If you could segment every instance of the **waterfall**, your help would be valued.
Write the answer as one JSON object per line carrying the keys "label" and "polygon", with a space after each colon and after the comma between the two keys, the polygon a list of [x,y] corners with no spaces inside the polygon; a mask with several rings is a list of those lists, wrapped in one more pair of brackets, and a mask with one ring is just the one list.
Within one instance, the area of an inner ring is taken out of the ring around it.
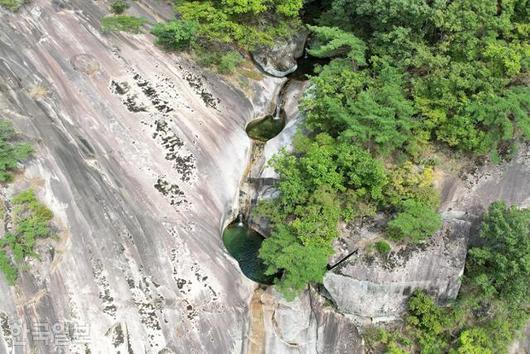
{"label": "waterfall", "polygon": [[280,119],[281,109],[281,103],[278,103],[276,107],[276,108],[273,119],[275,120],[279,120]]}

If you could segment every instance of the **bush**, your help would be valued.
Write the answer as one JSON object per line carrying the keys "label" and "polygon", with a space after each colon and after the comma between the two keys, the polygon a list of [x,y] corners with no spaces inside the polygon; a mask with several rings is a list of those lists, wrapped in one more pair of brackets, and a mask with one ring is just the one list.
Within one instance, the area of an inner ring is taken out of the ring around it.
{"label": "bush", "polygon": [[111,5],[111,12],[118,15],[122,14],[129,6],[124,0],[115,0]]}
{"label": "bush", "polygon": [[36,242],[40,238],[47,238],[53,235],[50,227],[50,223],[53,217],[53,213],[37,199],[34,191],[30,189],[20,193],[12,198],[13,211],[13,230],[6,233],[4,237],[0,240],[0,268],[4,273],[9,283],[13,284],[16,279],[17,267],[11,263],[7,254],[11,253],[16,263],[20,265],[26,257],[38,257],[34,250]]}
{"label": "bush", "polygon": [[9,285],[14,285],[15,282],[17,278],[17,269],[14,267],[6,253],[2,250],[0,248],[0,270],[4,275],[5,276],[7,281]]}
{"label": "bush", "polygon": [[384,255],[388,254],[391,250],[391,246],[385,241],[380,240],[382,241],[377,241],[374,245],[375,249],[381,254]]}
{"label": "bush", "polygon": [[178,20],[180,21],[173,21],[165,23],[157,23],[150,32],[156,37],[156,44],[157,44],[169,50],[181,50],[189,47],[190,43],[196,32],[197,27],[197,23],[192,21]]}
{"label": "bush", "polygon": [[231,51],[221,56],[218,64],[217,67],[220,73],[224,74],[228,74],[232,73],[235,69],[243,60],[242,56],[237,52]]}
{"label": "bush", "polygon": [[101,21],[102,28],[103,32],[118,31],[122,31],[134,33],[139,33],[140,29],[147,21],[145,18],[139,18],[131,16],[120,15],[118,16],[112,16],[104,17]]}
{"label": "bush", "polygon": [[406,238],[415,241],[420,241],[430,236],[441,227],[442,223],[440,215],[429,206],[415,200],[409,199],[404,202],[401,210],[394,219],[388,223],[387,231],[390,237],[394,239],[399,240]]}
{"label": "bush", "polygon": [[17,135],[10,122],[5,120],[0,120],[0,182],[4,182],[9,181],[12,177],[12,173],[17,167],[17,165],[29,157],[33,151],[29,144],[25,143],[16,142]]}

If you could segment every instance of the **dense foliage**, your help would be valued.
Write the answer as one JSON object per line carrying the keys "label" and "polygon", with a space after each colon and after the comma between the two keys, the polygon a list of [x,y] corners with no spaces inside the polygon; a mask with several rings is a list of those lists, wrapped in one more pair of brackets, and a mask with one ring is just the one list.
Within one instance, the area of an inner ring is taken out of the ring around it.
{"label": "dense foliage", "polygon": [[214,66],[222,74],[232,73],[238,64],[243,60],[238,51],[243,50],[254,50],[260,47],[273,45],[275,39],[287,36],[300,28],[298,13],[302,5],[302,0],[276,0],[272,1],[256,0],[224,0],[216,2],[205,0],[180,0],[176,2],[177,20],[158,24],[152,30],[158,44],[169,50],[188,50],[197,58],[199,63],[206,66]]}
{"label": "dense foliage", "polygon": [[[281,272],[280,289],[302,289],[300,278],[306,281],[320,280],[325,269],[325,255],[331,253],[331,242],[337,235],[337,223],[381,211],[388,214],[387,236],[395,241],[420,242],[440,228],[441,219],[437,212],[439,198],[432,186],[433,172],[427,153],[433,144],[442,144],[464,152],[491,156],[495,159],[511,156],[519,138],[530,138],[529,39],[529,6],[527,0],[514,0],[500,3],[488,0],[425,1],[421,0],[333,0],[306,7],[323,11],[313,15],[311,30],[313,34],[308,54],[332,59],[311,80],[311,86],[300,105],[305,117],[305,143],[296,145],[293,153],[282,155],[272,162],[280,175],[279,198],[264,204],[258,211],[273,220],[272,236],[264,242],[261,256],[273,272]],[[275,253],[288,258],[288,253],[277,242],[281,238],[303,248],[307,258],[318,261],[319,267],[309,267],[311,275],[301,271],[309,260],[282,259],[281,265],[275,258]],[[300,274],[294,282],[292,274]]]}
{"label": "dense foliage", "polygon": [[484,241],[481,245],[471,249],[467,261],[463,287],[456,302],[447,307],[438,306],[431,297],[422,292],[415,292],[408,301],[408,313],[405,326],[400,330],[389,332],[380,330],[373,336],[368,336],[371,347],[380,347],[390,353],[420,352],[425,353],[505,353],[517,330],[523,326],[528,318],[527,305],[530,299],[529,283],[530,265],[530,211],[507,207],[504,203],[497,202],[492,204],[483,219],[481,237]]}
{"label": "dense foliage", "polygon": [[27,143],[17,142],[17,136],[10,122],[5,120],[0,120],[0,182],[4,182],[9,181],[12,177],[12,173],[22,161],[29,157],[32,152],[31,146]]}
{"label": "dense foliage", "polygon": [[[51,211],[37,199],[33,190],[29,189],[18,194],[12,198],[13,212],[12,218],[13,224],[12,230],[6,233],[0,241],[0,270],[5,274],[6,278],[10,284],[14,283],[17,277],[17,270],[23,263],[27,257],[38,257],[34,250],[37,240],[42,238],[46,238],[52,236],[52,232],[50,228],[50,223],[53,216]],[[10,255],[14,258],[14,262],[11,262]]]}
{"label": "dense foliage", "polygon": [[530,250],[530,210],[520,210],[513,207],[508,208],[504,203],[498,202],[492,204],[484,218],[481,234],[483,242],[481,246],[472,248],[469,253],[469,261],[467,267],[467,275],[471,281],[470,285],[476,288],[477,292],[486,298],[496,298],[514,305],[526,305],[529,301]]}
{"label": "dense foliage", "polygon": [[[398,238],[410,238],[418,241],[431,235],[440,225],[439,215],[432,211],[432,216],[425,218],[423,214],[436,207],[437,198],[425,199],[424,195],[436,195],[430,183],[428,169],[420,171],[405,165],[393,170],[386,169],[382,161],[373,157],[370,153],[361,147],[332,137],[325,132],[311,137],[299,133],[294,139],[294,154],[282,153],[273,159],[272,164],[281,177],[278,186],[280,193],[279,198],[261,203],[256,212],[272,221],[273,230],[270,236],[263,242],[260,255],[268,267],[268,275],[283,273],[277,283],[278,288],[290,299],[309,282],[321,282],[327,267],[328,258],[333,252],[331,243],[338,235],[338,224],[340,220],[346,221],[371,215],[378,209],[386,209],[398,212],[393,230]],[[415,215],[416,210],[409,210],[410,203],[423,209],[421,215]]]}
{"label": "dense foliage", "polygon": [[224,0],[217,2],[204,0],[200,1],[179,1],[175,7],[180,16],[180,21],[198,23],[195,41],[208,45],[210,49],[224,45],[234,45],[247,49],[254,49],[258,46],[272,43],[274,38],[289,33],[289,28],[297,23],[298,12],[302,5],[302,0],[276,0],[272,1],[254,0]]}
{"label": "dense foliage", "polygon": [[188,48],[195,34],[197,26],[197,23],[188,21],[172,21],[164,23],[158,23],[152,28],[151,32],[156,38],[156,44],[157,44],[169,50],[178,50]]}
{"label": "dense foliage", "polygon": [[120,31],[135,33],[140,32],[141,27],[148,21],[144,18],[122,15],[118,15],[116,16],[109,16],[105,17],[101,20],[101,24],[103,32]]}
{"label": "dense foliage", "polygon": [[[329,8],[320,19],[320,25],[338,26],[337,30],[346,31],[365,41],[368,48],[367,64],[354,74],[347,68],[348,64],[341,60],[340,70],[335,63],[335,77],[353,76],[350,80],[369,77],[369,82],[358,85],[317,88],[317,102],[324,104],[336,94],[340,97],[332,101],[334,112],[347,113],[349,117],[357,117],[359,106],[367,109],[371,104],[377,113],[386,108],[382,116],[404,130],[406,144],[436,140],[463,150],[479,153],[503,153],[506,146],[519,136],[530,137],[528,73],[530,61],[529,29],[530,6],[526,0],[518,0],[498,2],[487,0],[428,1],[417,0],[332,0]],[[396,98],[374,103],[370,93],[383,87]],[[313,119],[320,123],[328,118],[323,110],[309,109]],[[384,131],[384,136],[393,141],[391,132]],[[408,134],[412,130],[415,134],[413,139]],[[360,127],[368,125],[364,119]],[[374,77],[380,84],[372,83]],[[392,147],[399,146],[399,140]]]}

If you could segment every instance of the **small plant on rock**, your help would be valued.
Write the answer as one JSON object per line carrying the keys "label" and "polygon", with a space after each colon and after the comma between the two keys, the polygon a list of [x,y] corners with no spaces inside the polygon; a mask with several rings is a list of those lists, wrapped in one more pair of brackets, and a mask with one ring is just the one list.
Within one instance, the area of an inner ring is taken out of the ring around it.
{"label": "small plant on rock", "polygon": [[32,154],[32,149],[29,144],[21,142],[17,142],[17,135],[10,122],[6,120],[0,120],[0,182],[6,182],[11,180],[13,171],[17,168],[18,164],[28,158]]}
{"label": "small plant on rock", "polygon": [[120,15],[116,16],[112,16],[104,17],[101,21],[102,29],[105,33],[113,31],[121,31],[133,33],[137,33],[140,32],[140,28],[148,21],[144,18],[140,18],[131,16]]}
{"label": "small plant on rock", "polygon": [[110,7],[112,13],[118,15],[123,14],[124,12],[129,6],[126,1],[122,0],[117,0],[113,2]]}
{"label": "small plant on rock", "polygon": [[391,248],[390,244],[385,241],[381,240],[382,241],[378,241],[374,244],[374,248],[382,255],[387,255],[391,250]]}

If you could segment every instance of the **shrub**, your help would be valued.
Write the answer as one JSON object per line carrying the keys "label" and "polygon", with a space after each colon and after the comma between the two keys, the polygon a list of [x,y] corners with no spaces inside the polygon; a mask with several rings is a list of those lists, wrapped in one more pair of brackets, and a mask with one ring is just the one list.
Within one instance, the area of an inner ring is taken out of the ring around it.
{"label": "shrub", "polygon": [[156,44],[157,44],[169,50],[181,50],[189,47],[190,43],[196,32],[197,23],[192,21],[178,20],[180,21],[173,21],[165,23],[157,23],[150,32],[156,37]]}
{"label": "shrub", "polygon": [[221,56],[218,64],[217,67],[220,73],[225,74],[229,74],[233,72],[234,70],[243,60],[242,56],[237,52],[233,51],[231,51]]}
{"label": "shrub", "polygon": [[102,28],[103,32],[118,31],[122,31],[134,33],[139,33],[140,29],[147,21],[145,18],[139,18],[131,16],[119,15],[117,16],[110,16],[104,17],[101,21]]}
{"label": "shrub", "polygon": [[124,0],[115,0],[111,5],[111,12],[118,15],[122,14],[129,6]]}
{"label": "shrub", "polygon": [[387,231],[390,237],[397,240],[407,238],[413,241],[420,241],[430,236],[441,227],[442,222],[439,214],[429,206],[415,200],[409,199],[404,202],[402,209],[393,220],[388,223]]}
{"label": "shrub", "polygon": [[0,120],[0,182],[4,182],[9,181],[12,177],[12,173],[17,167],[17,165],[29,157],[33,151],[29,144],[25,143],[16,142],[17,135],[10,122],[5,120]]}
{"label": "shrub", "polygon": [[14,267],[6,253],[2,250],[0,248],[0,270],[5,276],[8,283],[8,284],[13,285],[15,282],[17,278],[17,269]]}
{"label": "shrub", "polygon": [[384,255],[388,254],[391,250],[391,246],[386,241],[380,240],[382,241],[377,241],[374,245],[375,249],[381,254]]}
{"label": "shrub", "polygon": [[8,251],[12,254],[14,259],[17,264],[23,262],[26,257],[38,257],[34,250],[37,239],[42,238],[47,238],[53,235],[50,227],[50,223],[53,217],[53,213],[37,199],[33,190],[29,189],[20,193],[12,198],[13,211],[13,230],[9,231],[5,235],[0,241],[0,268],[5,275],[9,283],[13,284],[16,279],[17,267],[9,260]]}

